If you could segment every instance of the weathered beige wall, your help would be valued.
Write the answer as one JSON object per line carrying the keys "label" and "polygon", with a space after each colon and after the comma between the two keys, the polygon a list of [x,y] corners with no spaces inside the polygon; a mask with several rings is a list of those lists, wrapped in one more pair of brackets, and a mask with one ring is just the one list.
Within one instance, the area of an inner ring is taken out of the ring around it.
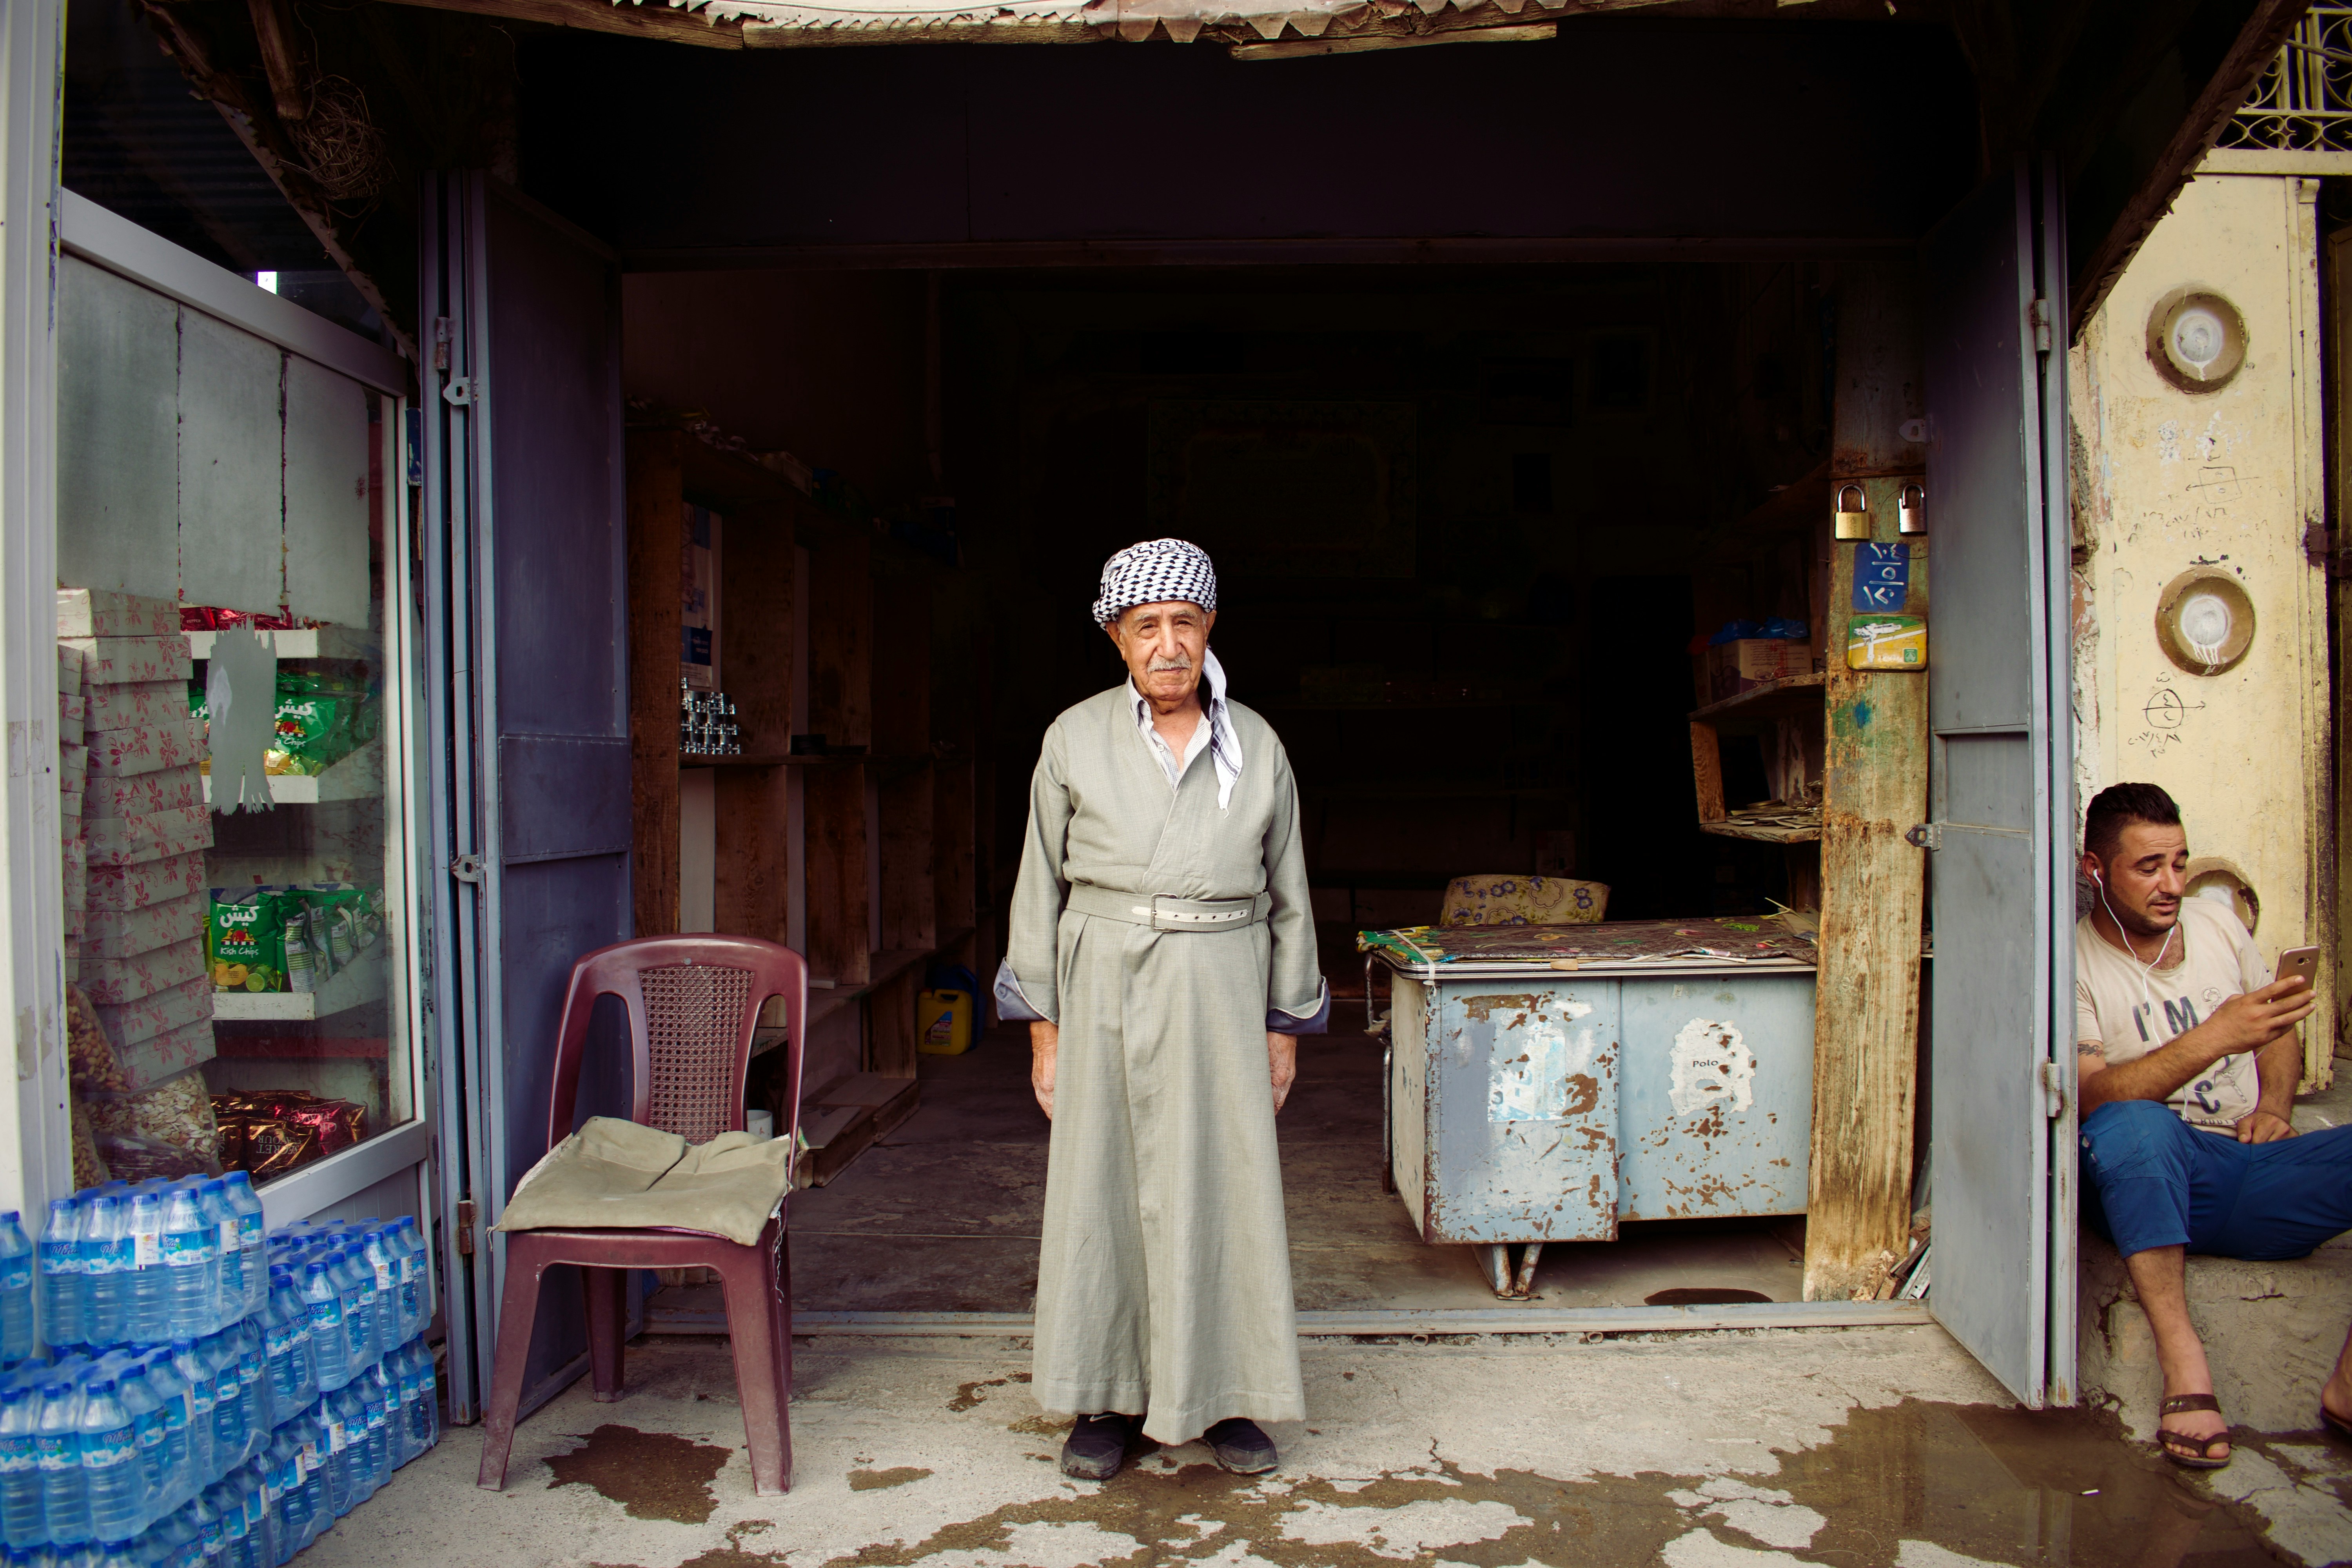
{"label": "weathered beige wall", "polygon": [[[2261,900],[2256,941],[2268,956],[2311,941],[2334,954],[2333,901],[2321,876],[2331,826],[2325,571],[2305,558],[2305,530],[2324,516],[2315,180],[2205,175],[2192,182],[2142,248],[2074,351],[2078,808],[2101,786],[2127,779],[2158,782],[2181,804],[2193,856],[2224,856],[2242,868]],[[2158,597],[2177,574],[2201,563],[2232,572],[2255,607],[2258,633],[2244,660],[2216,677],[2190,674],[2164,656],[2154,626]],[[2219,294],[2238,308],[2247,329],[2246,363],[2221,391],[2189,394],[2163,380],[2148,359],[2147,324],[2159,297],[2186,285]],[[2327,1081],[2335,1028],[2306,1027],[2307,1076]],[[2323,973],[2321,1018],[2335,1019],[2333,962]]]}

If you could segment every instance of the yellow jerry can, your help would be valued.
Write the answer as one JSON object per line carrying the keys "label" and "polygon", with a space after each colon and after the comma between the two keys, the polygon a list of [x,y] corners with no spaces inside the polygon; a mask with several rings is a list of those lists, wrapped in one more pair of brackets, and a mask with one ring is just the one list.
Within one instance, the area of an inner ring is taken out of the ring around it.
{"label": "yellow jerry can", "polygon": [[971,993],[960,989],[920,990],[917,999],[918,1049],[922,1053],[950,1055],[966,1053],[972,1044],[973,997]]}

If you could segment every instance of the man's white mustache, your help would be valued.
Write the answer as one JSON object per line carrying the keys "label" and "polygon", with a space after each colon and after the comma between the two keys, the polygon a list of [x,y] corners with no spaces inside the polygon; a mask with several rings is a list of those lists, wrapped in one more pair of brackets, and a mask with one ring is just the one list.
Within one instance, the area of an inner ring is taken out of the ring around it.
{"label": "man's white mustache", "polygon": [[1175,672],[1189,671],[1192,667],[1189,659],[1171,661],[1155,660],[1149,665],[1147,673]]}

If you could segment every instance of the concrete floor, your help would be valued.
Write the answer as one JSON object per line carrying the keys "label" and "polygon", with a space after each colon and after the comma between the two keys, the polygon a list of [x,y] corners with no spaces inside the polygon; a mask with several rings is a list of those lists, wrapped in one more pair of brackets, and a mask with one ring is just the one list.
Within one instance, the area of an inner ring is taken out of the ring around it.
{"label": "concrete floor", "polygon": [[[826,1187],[796,1194],[790,1207],[796,1305],[800,1310],[1028,1311],[1032,1305],[1049,1126],[1030,1094],[1025,1034],[999,1027],[964,1057],[922,1057],[923,1102],[916,1114]],[[1400,1198],[1381,1190],[1380,1045],[1360,1035],[1304,1038],[1299,1076],[1279,1123],[1296,1299],[1300,1309],[1496,1307],[1469,1247],[1427,1246],[1417,1237]],[[1801,1290],[1802,1218],[1628,1226],[1621,1241],[1548,1247],[1538,1273],[1538,1303],[1554,1306],[1636,1306],[1662,1289],[1748,1292],[1730,1299],[1797,1300]],[[718,1306],[715,1293],[673,1292],[664,1300],[683,1307]]]}
{"label": "concrete floor", "polygon": [[[1054,1464],[1062,1431],[1027,1395],[1028,1346],[1022,1339],[809,1338],[796,1342],[793,1490],[779,1498],[751,1494],[725,1341],[651,1335],[630,1348],[625,1398],[598,1405],[578,1384],[520,1426],[503,1493],[476,1489],[480,1428],[460,1429],[311,1548],[311,1568],[588,1564],[652,1568],[919,1564],[926,1568],[1032,1568],[1193,1563],[1228,1568],[1664,1564],[1665,1568],[1966,1568],[1969,1564],[2225,1568],[2352,1561],[2352,1447],[2315,1434],[2243,1435],[2233,1466],[2210,1479],[2173,1471],[2105,1412],[2022,1412],[1940,1329],[1926,1328],[1301,1342],[1310,1420],[1274,1429],[1285,1460],[1276,1476],[1245,1480],[1215,1470],[1200,1447],[1139,1452],[1125,1474],[1100,1488],[1066,1480]],[[1029,1100],[1019,1039],[995,1037],[966,1058],[927,1058],[924,1110],[832,1186],[793,1199],[795,1294],[802,1308],[1026,1310],[1044,1175],[1045,1125]],[[1310,1043],[1282,1135],[1298,1296],[1303,1305],[1494,1305],[1465,1249],[1423,1247],[1378,1179],[1377,1047],[1345,1037]],[[1619,1245],[1548,1251],[1538,1284],[1559,1304],[1631,1304],[1663,1288],[1729,1288],[1793,1297],[1800,1227],[1760,1222],[1710,1229],[1664,1226]]]}
{"label": "concrete floor", "polygon": [[2218,1489],[2182,1479],[2098,1414],[2020,1412],[1940,1330],[1916,1328],[1723,1333],[1591,1342],[1530,1336],[1468,1342],[1302,1342],[1310,1421],[1275,1428],[1285,1459],[1276,1475],[1247,1480],[1216,1471],[1198,1445],[1144,1454],[1107,1485],[1072,1483],[1054,1465],[1061,1430],[1027,1396],[1027,1349],[1019,1341],[822,1339],[798,1346],[793,1491],[751,1495],[726,1346],[716,1340],[656,1337],[631,1348],[625,1398],[596,1405],[579,1384],[520,1427],[504,1492],[475,1489],[480,1428],[457,1430],[310,1549],[308,1568],[592,1564],[651,1568],[920,1564],[925,1568],[1072,1568],[1080,1564],[1216,1564],[1219,1568],[1663,1564],[1667,1568],[1963,1568],[1972,1563],[2221,1568],[2352,1560],[2352,1449],[2321,1440],[2248,1442]]}

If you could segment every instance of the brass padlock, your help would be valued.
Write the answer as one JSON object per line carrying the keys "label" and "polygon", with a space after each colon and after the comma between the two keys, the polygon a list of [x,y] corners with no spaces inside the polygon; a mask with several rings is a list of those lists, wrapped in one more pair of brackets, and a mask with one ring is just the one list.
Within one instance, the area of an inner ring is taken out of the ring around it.
{"label": "brass padlock", "polygon": [[1925,488],[1917,482],[1907,482],[1901,488],[1898,501],[1898,534],[1906,536],[1923,535],[1927,532]]}
{"label": "brass padlock", "polygon": [[1872,525],[1864,489],[1860,484],[1849,482],[1841,487],[1837,493],[1833,516],[1834,539],[1842,542],[1866,541],[1872,537]]}

